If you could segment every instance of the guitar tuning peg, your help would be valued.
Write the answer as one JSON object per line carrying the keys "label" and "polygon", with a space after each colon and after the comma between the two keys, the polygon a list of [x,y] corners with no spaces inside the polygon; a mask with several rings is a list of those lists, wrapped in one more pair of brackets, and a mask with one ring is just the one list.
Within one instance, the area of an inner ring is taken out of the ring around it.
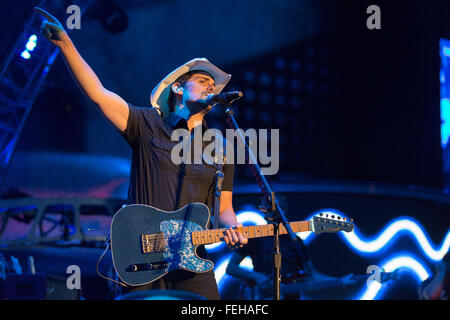
{"label": "guitar tuning peg", "polygon": [[343,221],[347,221],[347,218],[343,218]]}
{"label": "guitar tuning peg", "polygon": [[335,217],[335,215],[331,215],[331,218],[334,219]]}
{"label": "guitar tuning peg", "polygon": [[322,217],[323,215],[323,213],[320,213],[319,216]]}
{"label": "guitar tuning peg", "polygon": [[341,217],[339,216],[336,217],[338,218],[336,219],[341,220]]}

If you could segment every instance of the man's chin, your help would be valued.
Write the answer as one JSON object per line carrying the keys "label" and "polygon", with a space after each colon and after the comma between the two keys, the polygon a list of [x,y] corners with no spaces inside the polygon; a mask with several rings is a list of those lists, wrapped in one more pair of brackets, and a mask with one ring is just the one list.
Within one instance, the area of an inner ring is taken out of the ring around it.
{"label": "man's chin", "polygon": [[186,103],[189,109],[192,114],[202,113],[206,114],[212,110],[212,106],[207,104],[207,103],[205,99],[201,99],[196,101]]}

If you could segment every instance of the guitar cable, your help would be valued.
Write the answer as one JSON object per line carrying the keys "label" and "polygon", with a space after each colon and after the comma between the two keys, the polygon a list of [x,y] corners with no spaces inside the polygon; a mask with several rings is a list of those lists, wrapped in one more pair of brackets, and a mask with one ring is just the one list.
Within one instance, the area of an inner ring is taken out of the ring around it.
{"label": "guitar cable", "polygon": [[103,275],[99,272],[99,266],[100,262],[110,247],[111,246],[110,237],[108,237],[107,236],[106,247],[104,251],[97,262],[96,267],[96,271],[99,276],[107,280],[111,281],[124,287],[128,287],[128,286],[120,282],[113,279],[107,277]]}

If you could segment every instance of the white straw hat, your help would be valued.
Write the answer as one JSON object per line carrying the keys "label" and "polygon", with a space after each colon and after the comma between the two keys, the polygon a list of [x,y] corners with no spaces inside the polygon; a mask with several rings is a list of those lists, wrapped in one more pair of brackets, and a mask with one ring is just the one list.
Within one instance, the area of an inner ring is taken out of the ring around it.
{"label": "white straw hat", "polygon": [[174,70],[169,74],[153,89],[150,101],[152,106],[159,109],[165,117],[169,114],[168,99],[172,84],[181,76],[186,73],[192,71],[204,71],[210,74],[214,78],[215,86],[214,94],[220,93],[229,81],[232,75],[227,74],[208,61],[206,58],[195,58]]}

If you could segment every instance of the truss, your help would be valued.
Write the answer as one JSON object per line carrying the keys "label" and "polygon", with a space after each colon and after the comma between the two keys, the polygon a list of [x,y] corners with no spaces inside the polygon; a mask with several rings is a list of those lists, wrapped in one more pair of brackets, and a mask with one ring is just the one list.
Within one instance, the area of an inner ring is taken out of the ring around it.
{"label": "truss", "polygon": [[[6,175],[9,165],[11,157],[36,97],[44,85],[46,77],[60,50],[49,42],[39,36],[39,29],[42,21],[40,15],[33,11],[29,19],[24,23],[23,28],[15,44],[3,63],[0,73],[0,192],[3,189]],[[31,35],[37,35],[36,46],[27,60],[20,55],[25,49]],[[75,1],[81,10],[82,15],[93,1],[91,0]],[[49,11],[54,7],[51,3],[52,2],[43,0],[38,6],[46,9],[47,2]],[[57,10],[58,14],[62,10]],[[65,15],[65,11],[61,16]]]}

